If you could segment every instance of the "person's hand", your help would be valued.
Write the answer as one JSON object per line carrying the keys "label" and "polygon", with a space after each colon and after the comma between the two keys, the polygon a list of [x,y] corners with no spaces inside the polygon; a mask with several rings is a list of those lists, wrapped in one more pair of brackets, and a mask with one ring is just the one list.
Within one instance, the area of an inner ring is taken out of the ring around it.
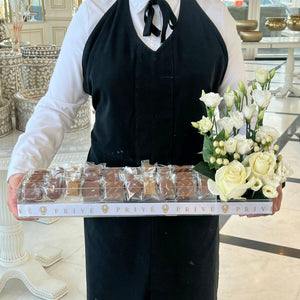
{"label": "person's hand", "polygon": [[[282,201],[282,185],[280,184],[277,188],[278,195],[277,197],[272,199],[273,203],[272,210],[272,214],[270,215],[273,215],[280,210]],[[265,214],[259,214],[257,215],[245,215],[249,218],[254,217],[265,216],[269,216]],[[242,215],[240,216],[245,216],[243,215]]]}
{"label": "person's hand", "polygon": [[[22,173],[18,173],[13,175],[9,178],[8,192],[7,199],[8,206],[10,211],[11,211],[15,218],[19,220],[18,212],[17,207],[17,199],[16,190],[23,178],[24,174]],[[33,218],[31,219],[21,219],[22,221],[25,220],[37,220]]]}

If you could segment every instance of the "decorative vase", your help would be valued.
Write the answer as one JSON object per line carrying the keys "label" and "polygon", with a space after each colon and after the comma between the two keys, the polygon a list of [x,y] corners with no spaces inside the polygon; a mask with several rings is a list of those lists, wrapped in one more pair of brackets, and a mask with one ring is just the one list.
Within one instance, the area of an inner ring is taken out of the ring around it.
{"label": "decorative vase", "polygon": [[49,58],[24,58],[23,61],[23,65],[24,85],[25,89],[47,89],[57,60],[53,58],[47,59]]}
{"label": "decorative vase", "polygon": [[0,42],[2,42],[2,41],[10,39],[9,31],[6,23],[4,18],[0,18]]}
{"label": "decorative vase", "polygon": [[258,24],[257,20],[236,20],[236,27],[238,32],[243,31],[249,31],[256,30]]}
{"label": "decorative vase", "polygon": [[27,46],[21,47],[21,52],[23,56],[23,58],[46,58],[57,59],[59,55],[61,48],[61,47],[54,45],[36,45],[32,46]]}
{"label": "decorative vase", "polygon": [[11,104],[12,115],[16,114],[15,113],[15,107],[13,99],[13,95],[18,91],[24,89],[24,84],[22,68],[22,64],[23,62],[21,53],[19,53],[8,51],[0,51],[0,75],[2,87],[2,92],[3,98],[8,100]]}
{"label": "decorative vase", "polygon": [[12,128],[11,109],[10,108],[11,106],[9,101],[5,99],[0,99],[0,137],[2,137],[7,135],[12,132]]}
{"label": "decorative vase", "polygon": [[287,17],[287,22],[286,20],[287,26],[288,28],[293,31],[300,31],[300,14],[292,14]]}
{"label": "decorative vase", "polygon": [[[21,131],[25,131],[26,124],[32,115],[36,106],[41,98],[44,96],[47,91],[47,88],[41,89],[37,88],[33,89],[22,90],[14,94],[14,99],[16,107],[16,129]],[[86,128],[90,125],[91,121],[90,116],[90,102],[88,101],[81,106],[74,120],[74,123],[69,131],[75,131]]]}
{"label": "decorative vase", "polygon": [[280,31],[285,29],[287,25],[286,20],[286,18],[282,17],[268,17],[266,18],[265,27],[270,31]]}

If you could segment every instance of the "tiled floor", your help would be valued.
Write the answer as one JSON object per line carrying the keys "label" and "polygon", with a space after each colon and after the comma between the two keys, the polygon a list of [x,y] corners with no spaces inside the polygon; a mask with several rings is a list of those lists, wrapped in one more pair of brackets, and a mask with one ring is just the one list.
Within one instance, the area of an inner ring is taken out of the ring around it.
{"label": "tiled floor", "polygon": [[[288,180],[284,193],[284,200],[280,212],[273,216],[250,218],[235,216],[222,219],[221,226],[219,300],[300,300],[300,236],[299,232],[300,224],[300,164],[298,159],[300,151],[300,97],[291,96],[287,98],[273,98],[265,117],[265,123],[276,127],[281,133],[280,143],[282,147],[282,152],[293,167],[295,173]],[[63,260],[46,269],[50,275],[67,283],[69,292],[63,299],[76,300],[85,300],[85,285],[84,248],[82,218],[62,218],[50,225],[46,225],[36,222],[23,222],[25,241],[24,247],[33,253],[43,247],[52,247],[63,250]],[[279,67],[273,81],[272,90],[283,84],[285,72],[285,61],[269,61],[250,61],[246,62],[247,75],[249,80],[254,79],[254,70],[261,65],[270,68]],[[0,299],[7,300],[31,300],[38,299],[29,292],[20,280],[10,280],[0,295]],[[296,61],[295,72],[300,72],[300,61]],[[294,82],[296,86],[300,88],[300,79],[295,77]]]}

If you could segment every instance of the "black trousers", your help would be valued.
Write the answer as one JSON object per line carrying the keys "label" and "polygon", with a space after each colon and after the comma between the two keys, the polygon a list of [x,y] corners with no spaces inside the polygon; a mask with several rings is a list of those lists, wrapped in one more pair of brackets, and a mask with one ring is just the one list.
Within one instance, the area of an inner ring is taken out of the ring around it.
{"label": "black trousers", "polygon": [[85,218],[86,267],[87,273],[87,300],[198,300],[217,300],[218,272],[219,233],[218,216],[188,216],[186,217],[139,217],[121,218]]}

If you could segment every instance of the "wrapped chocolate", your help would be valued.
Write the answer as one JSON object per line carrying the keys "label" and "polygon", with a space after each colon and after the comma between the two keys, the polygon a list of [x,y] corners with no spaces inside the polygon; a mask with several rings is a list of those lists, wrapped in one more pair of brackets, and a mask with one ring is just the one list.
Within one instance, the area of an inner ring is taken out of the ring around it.
{"label": "wrapped chocolate", "polygon": [[61,198],[65,195],[65,182],[64,177],[59,175],[60,173],[55,176],[50,176],[46,177],[43,185],[43,189],[46,199],[50,201],[55,201]]}
{"label": "wrapped chocolate", "polygon": [[86,163],[83,170],[83,175],[85,180],[90,181],[95,181],[100,180],[100,176],[102,171],[104,167],[102,164],[96,165],[92,163]]}
{"label": "wrapped chocolate", "polygon": [[80,166],[66,166],[65,169],[65,174],[64,172],[66,183],[66,195],[69,196],[78,196],[80,195],[80,191],[82,175],[82,166],[78,165]]}
{"label": "wrapped chocolate", "polygon": [[30,181],[38,183],[43,184],[45,176],[48,176],[50,172],[48,171],[50,170],[43,169],[39,169],[41,170],[37,170],[31,171],[28,173],[27,180]]}
{"label": "wrapped chocolate", "polygon": [[25,179],[22,183],[21,192],[21,196],[23,201],[41,201],[43,198],[42,187],[40,182],[38,182],[27,180]]}
{"label": "wrapped chocolate", "polygon": [[182,166],[173,166],[174,171],[176,174],[182,172],[190,172],[192,170],[193,166],[189,165],[184,165]]}
{"label": "wrapped chocolate", "polygon": [[105,168],[102,173],[103,174],[103,178],[107,181],[110,181],[119,180],[119,175],[123,170],[123,168]]}
{"label": "wrapped chocolate", "polygon": [[64,173],[65,171],[63,167],[58,165],[53,165],[55,166],[52,166],[50,170],[51,176],[55,177],[58,176],[64,176]]}
{"label": "wrapped chocolate", "polygon": [[158,166],[157,167],[157,174],[172,174],[173,172],[174,171],[172,166],[171,165],[167,166],[160,165]]}
{"label": "wrapped chocolate", "polygon": [[143,199],[143,182],[142,177],[141,175],[127,176],[125,174],[124,183],[126,194],[126,200],[129,201],[142,201]]}
{"label": "wrapped chocolate", "polygon": [[143,192],[143,201],[156,201],[160,200],[160,198],[157,192],[155,174],[149,173],[144,173],[143,180],[144,191]]}
{"label": "wrapped chocolate", "polygon": [[81,188],[81,195],[84,201],[100,201],[101,197],[100,196],[101,187],[100,186],[100,180],[85,180],[82,185]]}
{"label": "wrapped chocolate", "polygon": [[111,181],[104,180],[102,181],[103,195],[103,199],[101,199],[105,202],[107,201],[110,202],[122,202],[124,199],[124,190],[122,181],[120,179],[116,180],[118,179]]}
{"label": "wrapped chocolate", "polygon": [[165,174],[164,172],[162,173],[157,175],[157,183],[159,195],[162,200],[171,201],[175,201],[176,197],[176,183],[175,174],[171,174],[170,172],[166,172]]}
{"label": "wrapped chocolate", "polygon": [[183,179],[177,177],[178,175],[177,173],[176,177],[177,195],[177,201],[194,201],[198,199],[197,187],[197,183],[196,179],[192,176],[191,175],[190,179],[186,173],[186,177]]}
{"label": "wrapped chocolate", "polygon": [[207,182],[209,178],[199,173],[198,172],[197,180],[198,192],[199,200],[206,201],[215,201],[215,199],[216,197],[212,195],[208,189]]}

